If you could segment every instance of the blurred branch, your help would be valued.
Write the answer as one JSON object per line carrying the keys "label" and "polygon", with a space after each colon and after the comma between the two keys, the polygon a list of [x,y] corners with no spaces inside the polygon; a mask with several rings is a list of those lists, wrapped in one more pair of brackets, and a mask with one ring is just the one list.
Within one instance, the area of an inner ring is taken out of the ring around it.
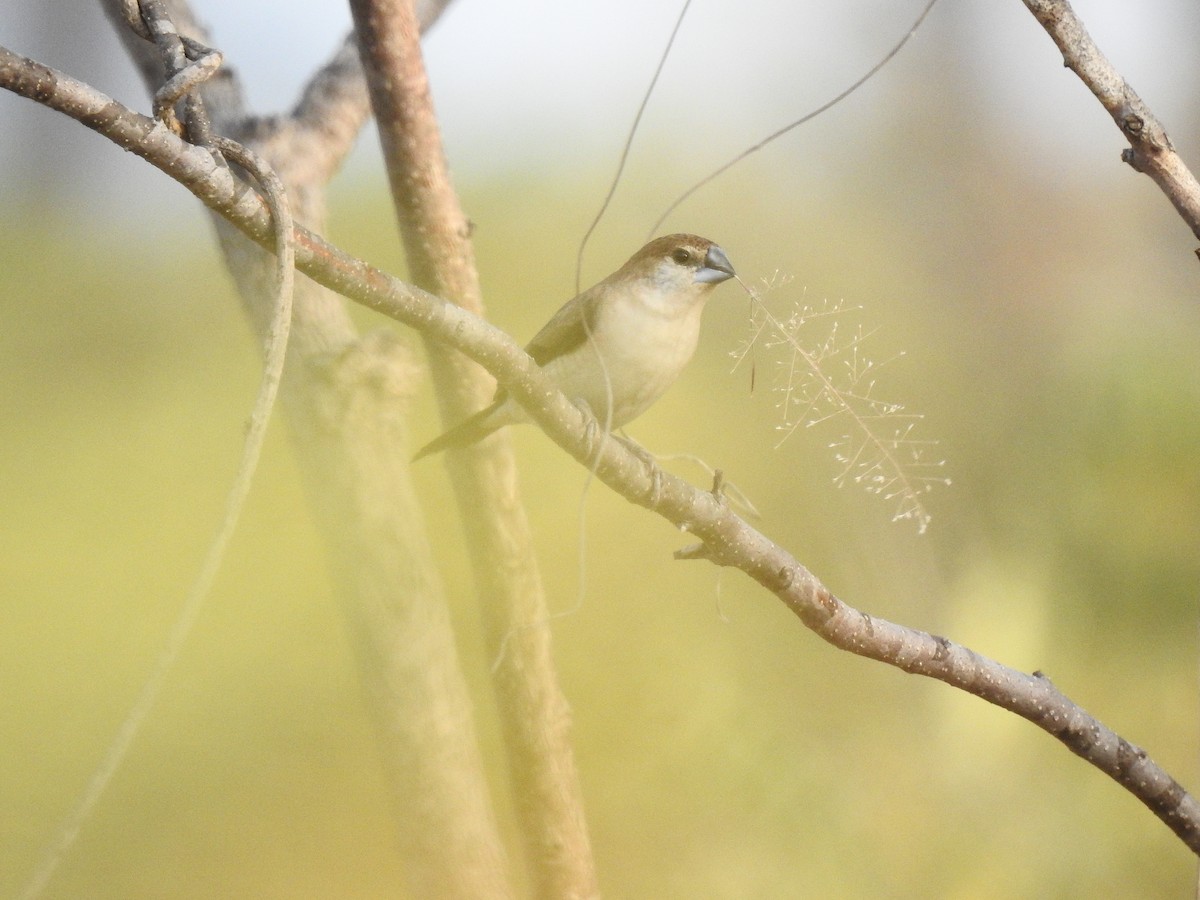
{"label": "blurred branch", "polygon": [[[297,457],[330,553],[370,712],[376,722],[409,892],[416,896],[503,896],[507,890],[504,851],[498,835],[449,614],[403,454],[395,449],[408,441],[403,402],[419,378],[419,366],[397,340],[359,339],[341,297],[303,278],[296,285],[293,332],[281,394],[296,441]],[[332,61],[317,74],[293,117],[255,118],[245,115],[238,79],[224,69],[199,91],[218,134],[235,134],[267,156],[286,183],[298,220],[319,229],[325,222],[325,183],[346,155],[369,112],[364,79],[352,44],[344,43]],[[206,151],[188,150],[163,123],[137,115],[47,70],[0,51],[0,69],[23,79],[36,97],[53,95],[110,137],[128,127],[118,142],[129,148],[142,143],[192,159],[181,163],[199,177],[217,179],[244,210],[261,209],[260,197]],[[270,325],[271,258],[220,218],[216,221],[228,262],[256,331],[265,336]],[[104,0],[152,92],[163,82],[163,68],[153,47],[125,28],[122,0]],[[164,0],[180,33],[201,38],[186,2]]]}
{"label": "blurred branch", "polygon": [[[275,172],[257,155],[228,138],[207,136],[206,144],[218,148],[221,154],[243,166],[263,190],[275,230],[275,260],[276,298],[264,349],[265,361],[258,394],[249,418],[238,467],[226,499],[225,511],[163,646],[137,696],[94,771],[48,843],[21,893],[22,898],[36,898],[49,883],[134,743],[147,717],[156,705],[166,681],[190,635],[225,560],[253,484],[283,374],[291,323],[295,274],[293,241],[294,223],[285,187]],[[175,76],[155,95],[156,108],[174,118],[174,103],[219,67],[220,55],[203,48],[191,64],[180,52],[178,34],[160,46],[166,69]],[[146,40],[156,39],[139,17],[135,26]],[[198,99],[188,98],[192,113],[203,119]],[[156,27],[167,24],[160,19],[150,23]],[[158,35],[164,29],[151,28]]]}
{"label": "blurred branch", "polygon": [[[490,440],[471,453],[446,456],[467,541],[490,658],[497,660],[493,681],[507,752],[511,784],[536,895],[548,898],[597,896],[599,892],[584,812],[582,792],[570,740],[570,712],[554,668],[547,604],[509,440]],[[350,0],[409,270],[416,284],[481,317],[483,306],[469,233],[470,226],[452,186],[431,97],[411,0]],[[487,404],[495,385],[489,375],[460,353],[423,333],[443,422],[450,426]]]}
{"label": "blurred branch", "polygon": [[[816,634],[841,649],[943,682],[1020,715],[1047,732],[1133,794],[1194,851],[1200,854],[1200,803],[1145,753],[1068,699],[1040,672],[1028,676],[945,639],[874,617],[845,605],[793,556],[733,513],[720,498],[695,488],[670,473],[655,470],[616,440],[592,446],[588,419],[550,381],[514,340],[482,319],[349,256],[307,230],[297,226],[297,267],[311,278],[344,295],[458,349],[495,375],[555,443],[584,465],[595,466],[596,476],[631,502],[651,509],[702,542],[681,554],[740,569],[781,600]],[[79,82],[0,49],[0,85],[74,117],[162,169],[263,247],[270,246],[269,216],[260,200],[214,164],[207,151],[187,145],[161,127]]]}
{"label": "blurred branch", "polygon": [[1092,39],[1067,0],[1022,0],[1062,52],[1065,65],[1076,74],[1098,99],[1131,144],[1122,152],[1122,160],[1139,172],[1148,175],[1163,191],[1195,235],[1200,239],[1200,184],[1177,154],[1163,126],[1132,88],[1115,69]]}
{"label": "blurred branch", "polygon": [[[406,400],[413,393],[421,371],[409,348],[394,340],[358,337],[340,296],[302,279],[296,307],[294,353],[284,396],[306,484],[332,558],[360,675],[381,744],[408,891],[420,897],[503,896],[509,893],[507,868],[479,748],[470,696],[462,673],[445,597],[408,470],[395,448],[407,444]],[[371,110],[354,38],[348,38],[311,78],[292,116],[242,116],[240,101],[226,107],[206,96],[215,126],[228,129],[272,160],[295,199],[298,219],[318,230],[326,224],[326,185],[351,149]],[[263,272],[270,259],[220,218],[217,226],[227,261],[254,325],[262,328]],[[187,15],[183,0],[169,0],[173,9]]]}

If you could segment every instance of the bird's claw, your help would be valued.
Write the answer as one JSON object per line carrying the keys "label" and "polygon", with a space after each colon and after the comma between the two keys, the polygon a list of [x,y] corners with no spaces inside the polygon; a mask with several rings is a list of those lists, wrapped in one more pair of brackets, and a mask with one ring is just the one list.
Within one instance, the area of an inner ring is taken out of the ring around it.
{"label": "bird's claw", "polygon": [[723,471],[712,467],[703,460],[692,454],[677,453],[659,456],[655,459],[666,461],[675,460],[686,461],[697,465],[713,477],[711,494],[721,504],[754,519],[761,518],[761,514],[751,500],[735,483],[725,478]]}
{"label": "bird's claw", "polygon": [[589,464],[594,467],[598,462],[602,443],[599,439],[601,431],[600,423],[586,400],[580,397],[573,400],[573,404],[583,413],[585,421],[584,440],[586,445]]}
{"label": "bird's claw", "polygon": [[621,443],[643,462],[647,470],[647,475],[650,481],[650,488],[647,495],[647,504],[651,506],[657,505],[662,495],[663,489],[663,473],[658,464],[658,457],[631,438],[623,434],[615,435]]}

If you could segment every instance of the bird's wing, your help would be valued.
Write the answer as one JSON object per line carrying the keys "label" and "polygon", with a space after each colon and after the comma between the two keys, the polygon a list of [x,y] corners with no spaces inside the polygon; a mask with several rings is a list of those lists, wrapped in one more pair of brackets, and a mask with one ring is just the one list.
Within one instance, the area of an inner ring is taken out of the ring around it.
{"label": "bird's wing", "polygon": [[566,354],[585,342],[589,329],[594,329],[595,315],[601,285],[597,285],[566,303],[533,338],[526,346],[526,352],[543,368],[550,361]]}
{"label": "bird's wing", "polygon": [[[591,288],[564,304],[529,342],[524,349],[538,365],[543,367],[552,360],[567,354],[586,341],[589,330],[595,328],[595,314],[604,286],[603,282]],[[502,403],[508,396],[502,385],[498,385],[494,397],[494,403]]]}

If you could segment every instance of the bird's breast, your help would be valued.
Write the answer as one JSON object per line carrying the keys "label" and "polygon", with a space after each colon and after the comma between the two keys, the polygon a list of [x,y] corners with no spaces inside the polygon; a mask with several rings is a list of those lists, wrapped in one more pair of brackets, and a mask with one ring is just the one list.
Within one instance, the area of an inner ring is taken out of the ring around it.
{"label": "bird's breast", "polygon": [[667,307],[634,303],[614,303],[606,307],[596,318],[590,343],[586,343],[575,352],[550,364],[547,369],[570,398],[585,400],[599,419],[605,420],[611,398],[611,427],[620,427],[636,418],[665,393],[691,358],[697,345],[702,303]]}

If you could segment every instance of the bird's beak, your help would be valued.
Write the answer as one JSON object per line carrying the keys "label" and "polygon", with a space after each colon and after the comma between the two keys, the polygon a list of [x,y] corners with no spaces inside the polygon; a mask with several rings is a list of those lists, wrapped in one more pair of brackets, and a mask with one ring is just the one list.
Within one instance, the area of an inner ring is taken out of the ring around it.
{"label": "bird's beak", "polygon": [[718,246],[714,244],[709,249],[706,256],[704,266],[698,270],[694,281],[707,284],[718,284],[735,276],[735,271],[724,251]]}

